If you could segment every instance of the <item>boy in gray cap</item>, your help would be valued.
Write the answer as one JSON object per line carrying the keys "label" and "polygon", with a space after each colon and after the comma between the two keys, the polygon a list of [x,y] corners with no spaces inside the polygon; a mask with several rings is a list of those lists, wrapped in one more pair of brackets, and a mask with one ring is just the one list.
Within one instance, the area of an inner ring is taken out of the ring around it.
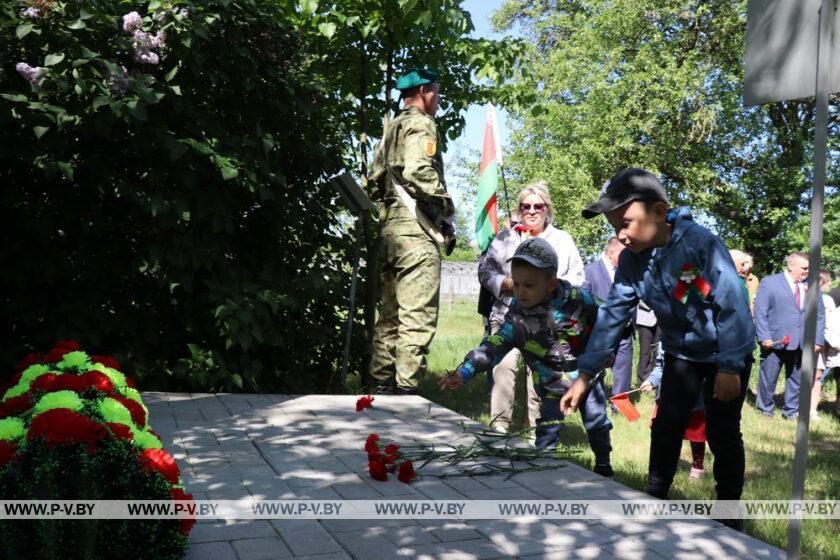
{"label": "boy in gray cap", "polygon": [[[522,242],[511,259],[514,297],[500,330],[495,335],[487,337],[478,348],[471,351],[460,366],[440,381],[441,389],[458,389],[477,373],[490,371],[513,348],[519,349],[528,367],[540,376],[541,416],[537,421],[536,444],[537,448],[553,448],[559,443],[560,423],[564,417],[560,410],[559,400],[577,377],[577,356],[585,348],[598,312],[598,302],[590,293],[555,277],[559,259],[552,247],[543,238],[535,237]],[[590,445],[595,455],[595,472],[604,476],[612,477],[610,432],[612,425],[606,414],[606,395],[602,383],[595,382],[583,400],[580,409]]]}

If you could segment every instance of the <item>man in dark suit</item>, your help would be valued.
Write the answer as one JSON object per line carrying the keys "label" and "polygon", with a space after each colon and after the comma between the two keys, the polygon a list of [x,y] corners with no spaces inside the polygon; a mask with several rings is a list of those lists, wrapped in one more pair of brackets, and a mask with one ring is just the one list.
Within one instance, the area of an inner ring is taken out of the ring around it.
{"label": "man in dark suit", "polygon": [[[761,362],[758,392],[756,402],[758,410],[765,416],[772,417],[774,408],[774,393],[781,367],[785,368],[786,379],[782,414],[787,419],[794,419],[797,415],[800,387],[800,372],[805,319],[806,283],[809,265],[808,256],[803,253],[793,253],[787,257],[787,268],[785,272],[769,276],[761,280],[755,303],[756,336],[761,346]],[[821,296],[819,292],[808,296],[818,297],[818,311],[816,341],[816,353],[824,346],[825,312]]]}
{"label": "man in dark suit", "polygon": [[[603,253],[599,259],[586,265],[584,269],[585,279],[582,288],[589,291],[602,301],[606,300],[612,287],[619,256],[624,247],[616,237],[612,237],[608,242]],[[633,358],[632,329],[628,329],[628,335],[620,341],[612,369],[613,373],[613,381],[612,394],[616,395],[630,390]]]}

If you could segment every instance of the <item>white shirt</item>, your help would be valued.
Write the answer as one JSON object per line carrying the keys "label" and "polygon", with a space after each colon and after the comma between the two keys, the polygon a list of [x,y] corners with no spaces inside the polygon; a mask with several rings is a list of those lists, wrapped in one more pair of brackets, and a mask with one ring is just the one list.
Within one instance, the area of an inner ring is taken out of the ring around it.
{"label": "white shirt", "polygon": [[610,260],[606,255],[607,254],[602,253],[601,258],[602,261],[606,267],[609,275],[612,282],[615,282],[615,277],[616,267],[612,264]]}
{"label": "white shirt", "polygon": [[784,271],[784,275],[788,283],[791,294],[795,296],[794,294],[799,290],[799,297],[800,301],[799,308],[802,309],[805,303],[806,285],[805,283],[799,283],[795,282],[791,276],[788,271]]}

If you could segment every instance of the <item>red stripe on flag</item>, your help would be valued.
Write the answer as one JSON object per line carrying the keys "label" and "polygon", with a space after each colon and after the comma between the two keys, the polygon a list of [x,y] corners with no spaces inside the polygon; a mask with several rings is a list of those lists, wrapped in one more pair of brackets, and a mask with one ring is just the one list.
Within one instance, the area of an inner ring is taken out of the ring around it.
{"label": "red stripe on flag", "polygon": [[483,213],[486,214],[492,225],[494,233],[498,233],[499,229],[498,224],[497,207],[497,197],[495,193],[494,193],[485,205]]}
{"label": "red stripe on flag", "polygon": [[492,124],[488,120],[486,123],[483,142],[482,157],[479,172],[479,176],[483,173],[487,165],[496,158],[495,144]]}

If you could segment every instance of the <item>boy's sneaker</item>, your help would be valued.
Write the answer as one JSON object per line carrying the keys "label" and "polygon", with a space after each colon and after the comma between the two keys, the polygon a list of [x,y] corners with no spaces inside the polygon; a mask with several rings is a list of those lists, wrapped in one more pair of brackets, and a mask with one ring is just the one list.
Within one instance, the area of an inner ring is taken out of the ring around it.
{"label": "boy's sneaker", "polygon": [[615,474],[613,468],[609,465],[596,464],[593,470],[595,473],[600,475],[606,478],[613,479]]}
{"label": "boy's sneaker", "polygon": [[697,480],[701,479],[705,476],[706,472],[704,468],[698,468],[692,467],[689,474],[689,478]]}

